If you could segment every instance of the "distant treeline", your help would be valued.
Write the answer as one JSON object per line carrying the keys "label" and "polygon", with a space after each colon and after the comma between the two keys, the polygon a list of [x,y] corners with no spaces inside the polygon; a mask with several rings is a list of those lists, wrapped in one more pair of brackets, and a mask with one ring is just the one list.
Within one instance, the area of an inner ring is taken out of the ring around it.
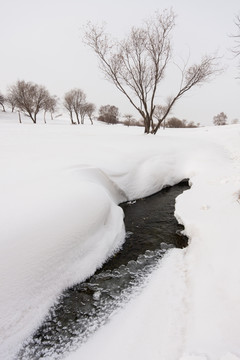
{"label": "distant treeline", "polygon": [[[65,93],[62,102],[56,95],[50,95],[49,91],[44,86],[22,80],[9,87],[6,95],[0,94],[0,105],[5,113],[7,107],[13,112],[17,110],[18,114],[19,122],[22,123],[22,114],[30,118],[33,123],[37,123],[37,119],[40,112],[43,113],[44,122],[46,123],[46,114],[49,113],[51,118],[60,116],[62,116],[56,113],[63,107],[67,112],[72,124],[84,124],[86,118],[88,118],[93,125],[93,119],[110,124],[122,124],[126,126],[144,126],[144,119],[135,119],[132,114],[124,114],[121,120],[118,107],[111,105],[104,105],[100,107],[96,115],[96,106],[92,103],[87,101],[87,97],[83,90],[75,88]],[[171,117],[162,124],[162,127],[171,128],[190,128],[197,127],[200,125],[185,120],[181,120],[175,117]]]}

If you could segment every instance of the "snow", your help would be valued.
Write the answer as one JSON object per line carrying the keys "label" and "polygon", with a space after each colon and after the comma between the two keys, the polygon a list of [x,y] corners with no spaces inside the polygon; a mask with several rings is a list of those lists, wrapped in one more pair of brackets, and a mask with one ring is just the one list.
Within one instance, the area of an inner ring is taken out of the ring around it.
{"label": "snow", "polygon": [[186,234],[189,238],[189,246],[185,249],[171,249],[147,280],[141,292],[134,297],[82,346],[74,352],[65,355],[68,360],[110,359],[153,360],[158,359],[175,360],[240,360],[240,221],[240,125],[191,129],[162,129],[157,136],[143,135],[143,129],[100,125],[71,126],[68,122],[60,118],[46,124],[17,123],[17,114],[0,113],[0,275],[0,359],[11,360],[23,342],[39,325],[63,289],[88,277],[121,246],[124,239],[123,213],[118,204],[126,200],[131,200],[152,194],[167,185],[173,185],[185,178],[190,178],[191,188],[176,199],[175,217],[184,225]]}

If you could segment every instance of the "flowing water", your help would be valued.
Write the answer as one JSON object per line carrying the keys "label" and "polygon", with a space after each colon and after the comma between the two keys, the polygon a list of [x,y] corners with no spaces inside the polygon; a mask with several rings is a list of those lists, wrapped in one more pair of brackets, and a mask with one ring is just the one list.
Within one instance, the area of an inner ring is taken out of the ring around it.
{"label": "flowing water", "polygon": [[61,359],[66,351],[73,349],[85,341],[95,331],[101,326],[121,307],[134,295],[140,292],[146,278],[157,265],[168,249],[175,247],[182,248],[187,246],[187,238],[181,234],[183,227],[178,224],[174,216],[175,198],[185,190],[190,189],[186,180],[172,187],[167,187],[158,193],[146,198],[122,204],[125,215],[126,240],[121,250],[90,278],[86,281],[66,290],[61,296],[57,305],[52,308],[46,320],[31,338],[27,340],[18,355],[17,360],[55,359]]}

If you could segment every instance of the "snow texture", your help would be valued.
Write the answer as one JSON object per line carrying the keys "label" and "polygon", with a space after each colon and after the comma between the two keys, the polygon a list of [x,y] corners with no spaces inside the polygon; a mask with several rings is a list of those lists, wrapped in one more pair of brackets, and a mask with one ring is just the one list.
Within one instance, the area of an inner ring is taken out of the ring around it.
{"label": "snow texture", "polygon": [[187,249],[171,249],[149,278],[142,291],[119,311],[82,346],[74,352],[66,355],[67,360],[111,359],[152,360],[158,359],[175,360],[240,360],[240,221],[240,125],[191,129],[168,129],[155,136],[142,135],[142,129],[117,126],[71,126],[60,119],[48,124],[18,124],[14,115],[0,113],[0,120],[0,294],[0,359],[8,360],[13,359],[21,344],[39,325],[63,289],[88,277],[121,246],[125,235],[122,209],[117,205],[122,201],[131,200],[152,194],[167,185],[173,185],[185,178],[190,178],[191,189],[177,197],[175,216],[185,227],[185,233],[190,239]]}

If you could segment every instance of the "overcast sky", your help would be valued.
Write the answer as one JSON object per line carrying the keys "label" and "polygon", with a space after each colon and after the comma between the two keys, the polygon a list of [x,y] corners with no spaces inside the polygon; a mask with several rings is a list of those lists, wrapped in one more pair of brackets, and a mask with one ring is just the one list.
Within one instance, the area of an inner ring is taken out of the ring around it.
{"label": "overcast sky", "polygon": [[[173,34],[174,52],[176,59],[187,58],[190,51],[192,62],[200,60],[202,55],[213,52],[217,49],[222,58],[222,63],[226,69],[223,74],[213,81],[188,93],[177,105],[173,110],[172,115],[191,121],[199,122],[204,125],[211,124],[213,116],[222,111],[228,115],[229,122],[235,118],[240,118],[240,106],[239,102],[240,86],[240,80],[236,79],[237,73],[237,60],[233,58],[229,50],[234,44],[233,39],[228,36],[236,31],[233,18],[240,12],[240,4],[239,0],[135,0],[20,0],[0,0],[1,17],[0,26],[1,51],[0,58],[1,67],[0,80],[0,91],[5,93],[8,85],[13,84],[17,80],[32,81],[47,87],[50,92],[62,98],[64,93],[75,87],[81,88],[87,95],[88,101],[95,103],[97,106],[109,104],[118,106],[121,114],[129,113],[136,114],[131,106],[121,93],[117,91],[111,83],[107,82],[98,67],[98,62],[95,56],[82,42],[82,29],[88,21],[100,24],[104,21],[107,25],[107,30],[115,37],[123,37],[133,25],[140,25],[142,20],[151,15],[157,10],[172,8],[177,16],[175,29]],[[171,78],[163,96],[171,95],[174,79]]]}

